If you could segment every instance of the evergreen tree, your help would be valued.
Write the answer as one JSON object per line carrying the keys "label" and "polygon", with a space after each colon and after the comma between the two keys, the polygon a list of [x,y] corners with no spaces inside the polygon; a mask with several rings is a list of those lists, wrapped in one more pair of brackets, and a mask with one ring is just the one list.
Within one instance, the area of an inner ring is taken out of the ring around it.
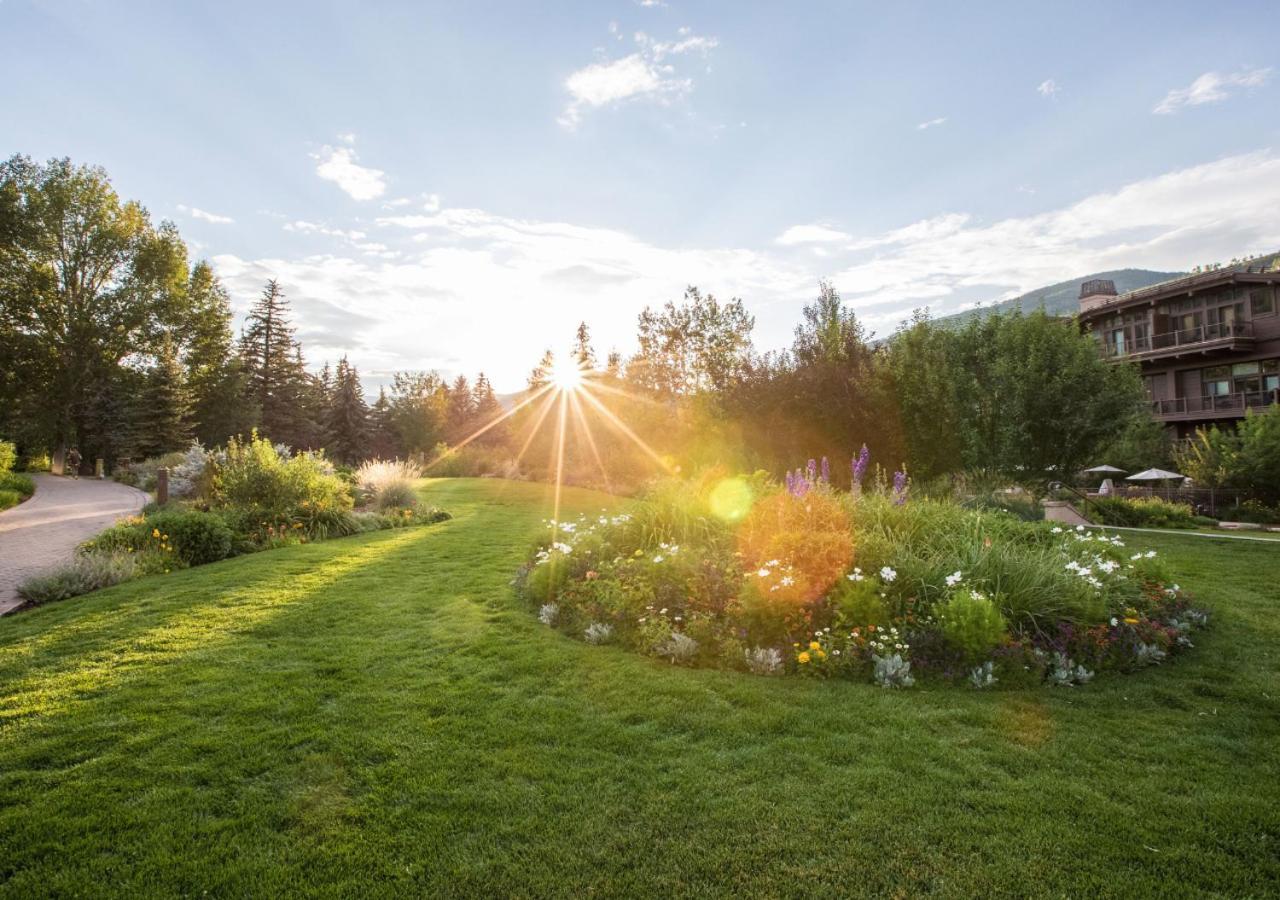
{"label": "evergreen tree", "polygon": [[590,342],[590,337],[588,325],[583,321],[577,326],[572,352],[572,357],[579,367],[585,370],[593,370],[596,366],[596,357]]}
{"label": "evergreen tree", "polygon": [[295,404],[299,400],[300,386],[298,357],[300,350],[294,342],[294,330],[290,322],[288,302],[276,279],[271,279],[249,313],[241,341],[241,357],[244,364],[249,398],[255,402],[260,412],[260,429],[270,440],[291,443],[297,437]]}
{"label": "evergreen tree", "polygon": [[547,348],[536,367],[531,372],[527,382],[529,390],[535,390],[548,384],[551,374],[555,366],[555,357],[552,350]]}
{"label": "evergreen tree", "polygon": [[[488,426],[500,418],[504,411],[487,376],[482,372],[478,375],[472,390],[473,420],[476,429]],[[477,443],[493,446],[501,445],[506,439],[507,432],[503,423],[491,427],[477,439]]]}
{"label": "evergreen tree", "polygon": [[228,294],[207,262],[201,261],[193,267],[187,286],[188,301],[192,309],[191,321],[186,331],[184,360],[191,405],[190,420],[194,437],[207,446],[223,444],[230,436],[247,433],[258,424],[256,404],[245,404],[247,381],[242,361],[232,352],[233,337],[231,327],[232,316]]}
{"label": "evergreen tree", "polygon": [[467,379],[464,375],[459,375],[449,388],[446,415],[446,425],[449,444],[455,444],[469,436],[471,432],[474,409],[474,397]]}
{"label": "evergreen tree", "polygon": [[392,406],[385,388],[380,388],[378,398],[369,410],[369,452],[372,457],[380,459],[389,459],[400,456],[394,425]]}
{"label": "evergreen tree", "polygon": [[334,376],[327,423],[329,453],[333,459],[349,464],[353,464],[366,457],[369,426],[369,414],[360,383],[357,370],[349,365],[345,355],[339,362]]}
{"label": "evergreen tree", "polygon": [[192,435],[190,420],[191,401],[184,381],[184,374],[173,340],[166,336],[162,341],[154,364],[148,373],[143,391],[138,427],[138,449],[146,456],[155,456],[182,449],[189,445]]}

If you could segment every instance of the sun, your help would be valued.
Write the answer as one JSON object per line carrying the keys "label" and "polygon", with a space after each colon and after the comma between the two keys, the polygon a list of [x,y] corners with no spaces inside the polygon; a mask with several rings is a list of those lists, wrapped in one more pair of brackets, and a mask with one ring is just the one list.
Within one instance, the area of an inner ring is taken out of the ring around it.
{"label": "sun", "polygon": [[550,372],[550,382],[559,390],[565,392],[575,391],[582,385],[584,378],[584,373],[575,360],[565,359],[555,363]]}

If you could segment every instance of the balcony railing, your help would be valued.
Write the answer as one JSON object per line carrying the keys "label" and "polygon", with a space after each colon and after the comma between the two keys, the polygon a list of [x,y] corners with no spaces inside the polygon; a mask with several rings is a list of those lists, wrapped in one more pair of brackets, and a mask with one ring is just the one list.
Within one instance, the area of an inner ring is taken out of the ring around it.
{"label": "balcony railing", "polygon": [[1230,394],[1184,397],[1151,401],[1153,413],[1158,417],[1164,419],[1227,418],[1243,416],[1247,409],[1259,409],[1280,402],[1280,391],[1239,392]]}
{"label": "balcony railing", "polygon": [[1206,349],[1214,345],[1234,346],[1240,343],[1251,343],[1254,335],[1252,323],[1247,321],[1228,323],[1215,323],[1178,331],[1159,333],[1126,341],[1122,346],[1103,342],[1103,355],[1113,359],[1147,355],[1158,356],[1185,350]]}

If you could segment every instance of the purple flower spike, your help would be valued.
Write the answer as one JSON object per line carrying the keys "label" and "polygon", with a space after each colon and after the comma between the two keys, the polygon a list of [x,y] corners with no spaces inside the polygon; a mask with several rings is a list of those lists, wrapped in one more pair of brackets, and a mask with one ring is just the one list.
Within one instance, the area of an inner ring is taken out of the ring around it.
{"label": "purple flower spike", "polygon": [[894,505],[902,505],[906,502],[908,489],[908,478],[905,469],[894,472],[893,480]]}
{"label": "purple flower spike", "polygon": [[808,462],[807,467],[807,478],[810,483],[813,483],[817,481],[817,461],[811,458]]}
{"label": "purple flower spike", "polygon": [[830,468],[828,459],[825,455],[821,460],[821,479],[823,483],[830,483]]}
{"label": "purple flower spike", "polygon": [[869,463],[869,459],[870,455],[867,446],[863,444],[856,458],[853,463],[853,480],[856,484],[861,485],[864,479]]}
{"label": "purple flower spike", "polygon": [[785,482],[787,493],[794,495],[795,491],[794,477],[791,470],[787,470],[785,476]]}

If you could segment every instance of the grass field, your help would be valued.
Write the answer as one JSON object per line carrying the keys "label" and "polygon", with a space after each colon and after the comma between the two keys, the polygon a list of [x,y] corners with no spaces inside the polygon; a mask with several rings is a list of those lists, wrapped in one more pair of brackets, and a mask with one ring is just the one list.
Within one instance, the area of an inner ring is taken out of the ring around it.
{"label": "grass field", "polygon": [[[1130,547],[1156,547],[1216,617],[1195,651],[1165,666],[1072,689],[980,693],[952,688],[889,692],[868,685],[694,671],[566,639],[514,604],[509,582],[547,510],[546,487],[489,480],[429,482],[424,494],[456,516],[446,523],[274,551],[141,581],[0,620],[0,894],[280,896],[663,894],[853,895],[1256,896],[1280,893],[1280,547],[1172,535],[1125,535]],[[607,498],[569,490],[571,506],[595,509]]]}

